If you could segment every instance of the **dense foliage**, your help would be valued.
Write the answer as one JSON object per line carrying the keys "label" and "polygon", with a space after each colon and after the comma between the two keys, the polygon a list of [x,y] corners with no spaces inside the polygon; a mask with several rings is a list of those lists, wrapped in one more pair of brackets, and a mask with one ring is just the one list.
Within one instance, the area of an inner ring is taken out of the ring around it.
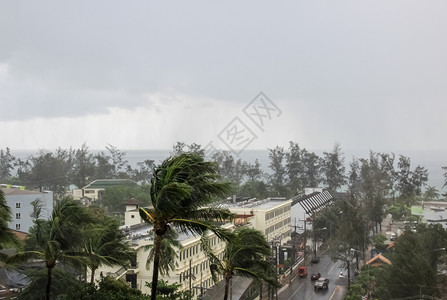
{"label": "dense foliage", "polygon": [[[395,153],[378,153],[371,151],[370,156],[366,158],[354,158],[350,164],[350,170],[346,171],[345,159],[340,144],[335,144],[331,152],[323,152],[322,157],[291,141],[287,149],[279,145],[269,150],[269,168],[272,173],[266,174],[258,160],[247,162],[238,158],[228,151],[214,151],[209,159],[217,164],[217,171],[222,179],[232,183],[231,193],[242,196],[262,198],[269,197],[290,197],[303,194],[305,187],[323,187],[333,192],[344,188],[347,183],[352,193],[361,193],[362,197],[368,200],[372,210],[383,204],[383,197],[392,197],[397,202],[404,204],[414,203],[417,198],[423,196],[427,199],[436,199],[440,194],[436,188],[428,187],[422,191],[428,180],[428,170],[422,166],[411,167],[411,158],[400,155],[396,158]],[[156,164],[150,157],[131,166],[126,159],[126,152],[108,144],[103,151],[90,151],[87,145],[83,144],[79,149],[65,149],[59,148],[54,151],[42,150],[24,159],[17,159],[8,148],[0,150],[0,177],[3,182],[25,186],[30,189],[52,190],[57,197],[62,197],[71,186],[81,188],[96,179],[131,179],[143,185],[149,183]],[[195,153],[201,156],[205,156],[205,151],[200,145],[177,142],[173,147],[171,155],[186,153]],[[114,199],[103,198],[113,206],[112,211],[120,210]],[[369,217],[376,222],[380,222],[381,216],[373,213]],[[376,185],[377,190],[370,189]]]}

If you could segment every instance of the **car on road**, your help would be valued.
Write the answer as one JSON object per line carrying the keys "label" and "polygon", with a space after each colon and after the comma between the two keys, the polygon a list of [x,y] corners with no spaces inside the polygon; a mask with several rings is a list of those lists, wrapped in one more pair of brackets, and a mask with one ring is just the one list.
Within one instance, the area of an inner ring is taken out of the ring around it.
{"label": "car on road", "polygon": [[328,289],[329,279],[320,277],[319,279],[315,281],[314,287],[314,291],[315,290],[321,289],[326,290]]}
{"label": "car on road", "polygon": [[299,267],[298,271],[298,275],[299,277],[303,277],[307,276],[307,268],[305,267]]}
{"label": "car on road", "polygon": [[311,261],[313,263],[319,263],[320,259],[319,257],[314,256]]}
{"label": "car on road", "polygon": [[311,280],[318,280],[321,276],[321,274],[319,273],[314,273],[312,274],[311,275]]}

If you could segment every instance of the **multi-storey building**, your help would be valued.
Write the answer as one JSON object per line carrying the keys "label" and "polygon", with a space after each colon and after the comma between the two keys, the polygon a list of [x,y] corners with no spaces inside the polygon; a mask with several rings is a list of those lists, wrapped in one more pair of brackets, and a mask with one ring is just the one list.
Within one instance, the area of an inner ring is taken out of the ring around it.
{"label": "multi-storey building", "polygon": [[[154,240],[152,227],[143,222],[139,214],[139,202],[134,199],[126,200],[125,225],[121,228],[126,234],[131,245],[135,251],[135,260],[130,268],[113,267],[111,268],[101,268],[100,272],[96,272],[98,280],[101,275],[109,275],[119,278],[125,279],[131,286],[140,290],[144,293],[150,294],[150,288],[145,284],[152,281],[152,264],[147,264],[149,253],[149,249],[153,244]],[[169,275],[160,275],[160,279],[166,280],[169,284],[177,283],[181,284],[180,290],[191,290],[194,299],[203,291],[210,288],[214,285],[209,267],[209,262],[208,258],[200,246],[200,236],[180,234],[178,238],[182,247],[177,249],[177,257],[175,263],[175,269],[169,272]],[[225,247],[225,243],[210,232],[208,238],[211,248],[216,255],[222,258]],[[231,230],[234,226],[231,222],[221,226],[224,228]]]}
{"label": "multi-storey building", "polygon": [[[229,203],[225,206],[235,214],[235,222],[222,225],[222,227],[231,230],[236,226],[248,226],[264,233],[268,241],[284,244],[290,239],[290,209],[292,201],[281,198],[271,198],[260,201],[252,200],[241,202]],[[154,241],[151,227],[147,224],[143,223],[139,214],[139,204],[137,200],[131,199],[126,202],[125,223],[122,227],[135,251],[135,263],[129,268],[102,268],[102,274],[123,278],[132,286],[146,293],[150,293],[150,288],[145,284],[152,281],[152,264],[146,265],[149,253],[148,247],[152,246]],[[214,286],[209,267],[209,260],[200,245],[200,237],[193,235],[180,235],[178,239],[182,246],[177,252],[177,257],[175,263],[175,269],[168,274],[159,277],[169,283],[181,283],[180,290],[191,290],[194,299],[202,292],[208,290]],[[214,253],[222,259],[226,243],[210,233],[208,239]]]}
{"label": "multi-storey building", "polygon": [[291,208],[292,200],[287,200],[284,198],[268,198],[263,200],[251,199],[238,202],[234,199],[233,202],[226,205],[230,211],[236,214],[236,225],[240,224],[249,226],[262,232],[269,242],[275,241],[277,243],[284,244],[290,239],[291,227]]}
{"label": "multi-storey building", "polygon": [[53,211],[53,192],[49,191],[44,191],[42,192],[29,190],[25,190],[24,187],[4,184],[1,184],[0,187],[4,194],[7,205],[11,208],[12,221],[8,222],[8,226],[10,229],[28,233],[30,228],[34,225],[31,215],[33,212],[33,207],[32,202],[36,200],[40,201],[42,205],[42,213],[41,217],[45,219],[49,219]]}

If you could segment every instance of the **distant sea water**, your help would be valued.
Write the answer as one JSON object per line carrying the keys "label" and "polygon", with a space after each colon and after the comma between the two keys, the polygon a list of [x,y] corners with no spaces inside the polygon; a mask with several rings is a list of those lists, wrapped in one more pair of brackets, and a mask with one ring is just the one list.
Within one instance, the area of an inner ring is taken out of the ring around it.
{"label": "distant sea water", "polygon": [[[419,150],[397,151],[379,151],[373,150],[374,152],[389,153],[394,153],[397,161],[399,155],[410,157],[412,171],[418,164],[429,170],[429,178],[428,185],[436,187],[438,190],[443,191],[443,187],[445,180],[441,166],[447,166],[447,150],[429,150],[425,151]],[[138,163],[148,159],[154,160],[157,165],[170,155],[171,150],[119,150],[127,153],[125,158],[134,169]],[[269,174],[272,172],[269,166],[269,152],[266,148],[265,150],[244,150],[234,159],[240,159],[247,162],[252,163],[257,159],[260,163],[263,171]],[[350,169],[349,165],[354,158],[368,158],[370,150],[347,150],[341,149],[345,159],[346,173]],[[39,150],[18,150],[10,149],[12,155],[23,160],[27,158],[31,155],[37,155]],[[330,149],[321,151],[307,149],[314,152],[322,158],[324,151],[331,151]],[[107,152],[107,150],[91,150],[92,153]]]}

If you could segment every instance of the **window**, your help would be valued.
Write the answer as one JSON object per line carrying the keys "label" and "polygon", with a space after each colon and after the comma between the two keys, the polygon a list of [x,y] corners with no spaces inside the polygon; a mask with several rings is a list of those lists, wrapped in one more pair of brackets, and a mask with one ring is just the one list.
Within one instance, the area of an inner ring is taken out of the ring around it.
{"label": "window", "polygon": [[16,208],[21,208],[21,203],[16,203]]}
{"label": "window", "polygon": [[20,230],[21,226],[22,225],[18,223],[17,225],[16,223],[16,230]]}
{"label": "window", "polygon": [[131,217],[132,218],[136,217],[132,214]]}
{"label": "window", "polygon": [[20,219],[21,218],[21,214],[20,213],[16,213],[16,219]]}

